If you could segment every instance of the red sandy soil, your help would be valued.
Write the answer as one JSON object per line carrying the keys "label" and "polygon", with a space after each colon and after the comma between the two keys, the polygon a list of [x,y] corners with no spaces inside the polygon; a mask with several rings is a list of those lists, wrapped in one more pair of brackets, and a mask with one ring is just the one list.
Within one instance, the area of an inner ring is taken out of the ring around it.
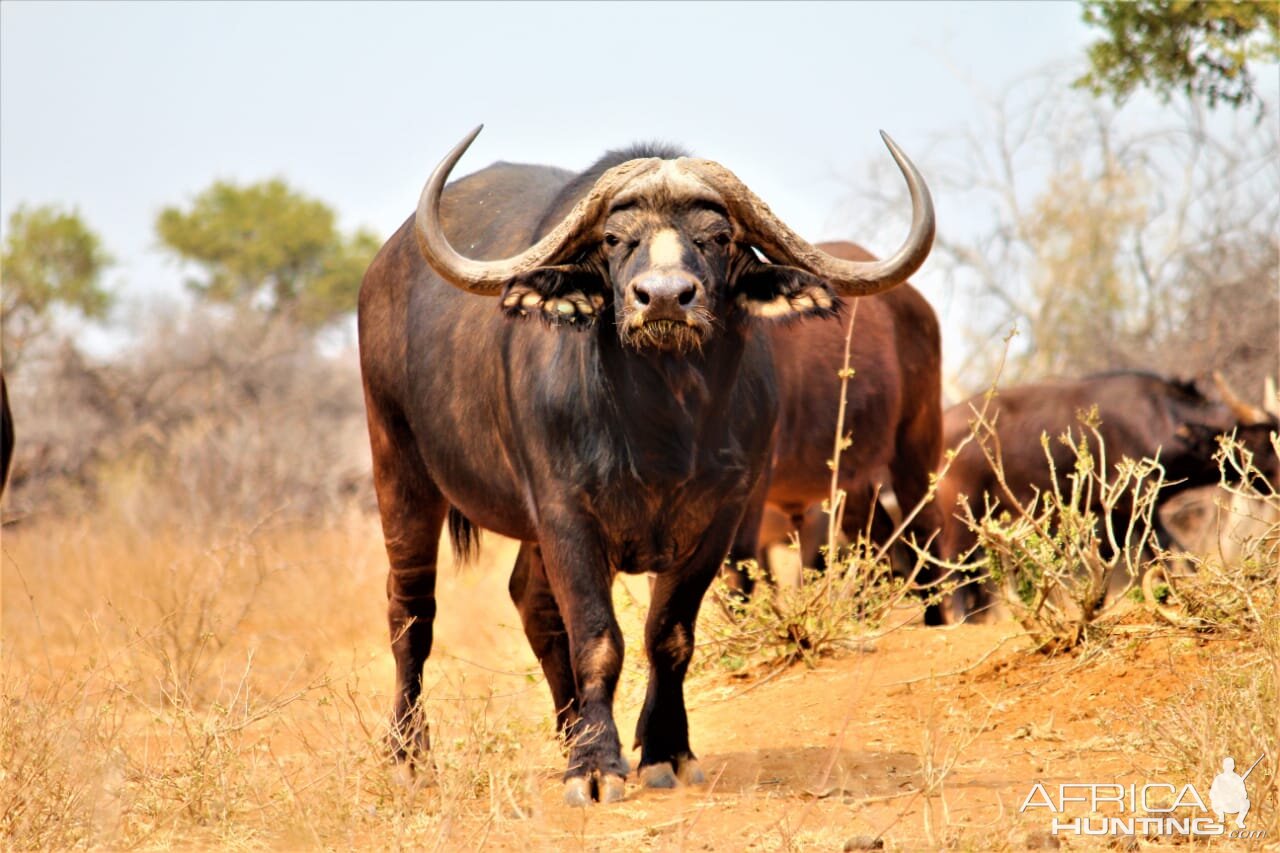
{"label": "red sandy soil", "polygon": [[[688,682],[691,740],[709,780],[705,785],[672,791],[644,790],[630,777],[625,802],[576,810],[562,805],[559,752],[539,746],[534,801],[516,815],[455,836],[456,844],[490,849],[615,848],[718,850],[835,850],[880,839],[886,849],[1017,849],[1056,845],[1043,812],[1018,812],[1035,782],[1131,782],[1161,779],[1159,763],[1146,747],[1140,701],[1177,695],[1210,666],[1214,649],[1201,639],[1176,635],[1153,624],[1134,624],[1095,652],[1049,657],[1035,652],[1013,623],[932,629],[915,623],[902,626],[862,650],[777,672],[738,674],[707,670]],[[521,683],[485,669],[537,671],[514,622],[480,631],[462,615],[452,630],[446,593],[441,592],[442,647],[465,659],[467,691],[482,687],[498,694]],[[643,613],[644,584],[628,579],[618,599],[638,604],[623,614],[629,655],[615,710],[626,744],[644,692],[637,614]],[[542,732],[550,743],[548,695],[526,675],[508,709],[531,720],[533,741]],[[1066,837],[1063,848],[1090,846]],[[925,794],[928,777],[942,780]],[[1134,622],[1150,621],[1135,610]]]}

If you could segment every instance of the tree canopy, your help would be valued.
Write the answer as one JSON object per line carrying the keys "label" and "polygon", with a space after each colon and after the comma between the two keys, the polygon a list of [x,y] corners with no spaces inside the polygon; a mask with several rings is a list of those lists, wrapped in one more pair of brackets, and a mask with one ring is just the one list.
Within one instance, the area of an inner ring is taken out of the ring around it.
{"label": "tree canopy", "polygon": [[113,261],[102,247],[100,239],[74,211],[69,212],[54,206],[20,207],[10,216],[0,263],[4,284],[0,298],[0,332],[3,336],[3,357],[5,368],[12,369],[19,364],[28,345],[48,329],[53,309],[61,307],[94,319],[105,318],[112,304],[112,293],[101,284],[102,273]]}
{"label": "tree canopy", "polygon": [[1221,102],[1237,108],[1258,100],[1249,63],[1280,61],[1280,4],[1272,0],[1134,0],[1125,3],[1112,0],[1082,0],[1084,22],[1102,28],[1107,35],[1089,48],[1090,71],[1076,82],[1097,94],[1109,93],[1120,102],[1141,86],[1150,89],[1165,100],[1179,90],[1214,107]]}
{"label": "tree canopy", "polygon": [[280,179],[244,185],[220,181],[198,194],[188,208],[170,207],[161,211],[155,227],[163,244],[177,256],[200,267],[204,276],[187,282],[197,293],[210,301],[251,305],[275,314],[285,314],[309,327],[320,327],[353,310],[363,273],[381,243],[374,234],[361,229],[347,236],[338,231],[335,212],[323,202],[294,190]]}

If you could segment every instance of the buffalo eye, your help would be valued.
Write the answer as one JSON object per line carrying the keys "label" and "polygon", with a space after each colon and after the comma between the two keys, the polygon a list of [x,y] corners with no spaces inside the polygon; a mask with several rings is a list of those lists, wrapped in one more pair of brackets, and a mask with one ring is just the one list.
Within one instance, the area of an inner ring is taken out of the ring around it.
{"label": "buffalo eye", "polygon": [[723,232],[716,235],[714,239],[717,245],[722,247],[727,246],[730,242],[730,238],[729,234]]}
{"label": "buffalo eye", "polygon": [[604,240],[605,244],[611,247],[617,246],[621,241],[619,237],[615,234],[609,233],[605,235]]}

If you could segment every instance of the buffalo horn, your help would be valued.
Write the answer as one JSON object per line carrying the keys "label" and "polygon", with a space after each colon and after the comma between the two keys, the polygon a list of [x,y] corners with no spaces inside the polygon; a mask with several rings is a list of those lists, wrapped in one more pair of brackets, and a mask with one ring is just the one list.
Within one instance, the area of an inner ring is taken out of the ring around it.
{"label": "buffalo horn", "polygon": [[[908,183],[914,218],[906,241],[892,257],[878,261],[852,261],[836,258],[812,246],[777,218],[767,206],[729,170],[714,161],[682,158],[674,162],[677,170],[689,173],[723,198],[731,216],[744,231],[743,238],[774,261],[798,266],[825,279],[844,295],[859,296],[883,292],[906,280],[928,257],[935,231],[934,209],[928,187],[916,168],[886,133],[880,133]],[[449,243],[441,225],[440,202],[449,174],[479,133],[482,125],[465,137],[437,166],[422,191],[415,219],[415,232],[420,251],[436,272],[448,282],[471,293],[493,296],[513,277],[574,254],[601,238],[597,232],[615,195],[638,178],[659,168],[664,161],[654,158],[632,160],[609,169],[560,224],[537,243],[520,254],[504,260],[479,261],[459,255]]]}
{"label": "buffalo horn", "polygon": [[881,136],[906,179],[912,202],[912,225],[906,240],[893,256],[879,261],[850,261],[834,257],[814,247],[789,228],[747,187],[731,172],[712,160],[679,160],[722,195],[730,209],[731,216],[744,226],[746,239],[762,251],[770,260],[800,267],[825,279],[842,294],[850,296],[869,295],[885,291],[903,282],[920,267],[930,252],[935,232],[935,214],[927,184],[914,165],[889,136],[882,131]]}
{"label": "buffalo horn", "polygon": [[1267,423],[1269,419],[1265,411],[1244,401],[1237,396],[1227,383],[1224,376],[1219,371],[1215,371],[1212,377],[1224,401],[1234,416],[1240,424],[1246,426]]}
{"label": "buffalo horn", "polygon": [[435,271],[446,281],[463,290],[479,295],[496,296],[505,284],[516,276],[573,254],[600,236],[595,231],[607,212],[609,200],[622,187],[638,176],[656,168],[661,161],[656,158],[632,160],[608,170],[597,182],[589,194],[580,201],[560,224],[530,248],[512,258],[490,261],[480,261],[461,256],[450,244],[441,225],[440,205],[444,187],[454,167],[482,129],[482,124],[469,134],[445,156],[429,178],[421,194],[415,218],[415,232],[420,251]]}

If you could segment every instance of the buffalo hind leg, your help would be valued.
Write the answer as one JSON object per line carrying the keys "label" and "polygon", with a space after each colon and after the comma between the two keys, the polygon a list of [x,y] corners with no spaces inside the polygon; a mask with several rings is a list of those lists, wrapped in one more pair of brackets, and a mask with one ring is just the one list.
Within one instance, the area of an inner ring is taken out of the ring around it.
{"label": "buffalo hind leg", "polygon": [[769,477],[765,475],[761,477],[750,499],[745,513],[736,531],[722,575],[732,595],[740,602],[748,600],[754,591],[755,580],[743,565],[749,561],[756,562],[758,575],[769,583],[773,580],[761,542],[761,528],[764,518]]}
{"label": "buffalo hind leg", "polygon": [[542,668],[552,695],[556,716],[557,733],[565,737],[578,715],[578,703],[568,637],[564,622],[549,585],[539,547],[532,543],[522,543],[509,584],[511,597],[519,612],[527,639]]}
{"label": "buffalo hind leg", "polygon": [[422,684],[422,670],[431,650],[436,609],[435,590],[439,540],[448,505],[438,488],[429,477],[407,425],[399,417],[381,410],[369,401],[367,405],[375,484],[389,564],[387,583],[389,636],[397,673],[390,745],[395,759],[412,769],[427,769],[426,757],[430,749],[429,728],[418,705]]}
{"label": "buffalo hind leg", "polygon": [[[940,515],[931,502],[922,506],[914,520],[907,522],[899,539],[892,543],[886,553],[896,577],[912,579],[915,590],[926,600],[923,617],[925,625],[938,626],[946,624],[945,608],[940,599],[940,584],[946,577],[936,561],[940,558],[938,535]],[[886,509],[877,502],[873,509],[874,514],[871,529],[871,538],[876,545],[882,546],[892,539],[897,527]],[[903,502],[900,507],[904,517],[914,511],[919,501],[927,492],[922,493],[918,499],[910,490],[911,502]]]}
{"label": "buffalo hind leg", "polygon": [[[872,508],[875,504],[873,485],[860,483],[844,482],[840,485],[846,492],[840,521],[842,541],[834,542],[837,552],[834,558],[837,563],[842,561],[841,547],[869,537],[876,543],[877,529],[870,526]],[[800,538],[803,567],[823,572],[830,566],[833,558],[829,551],[832,544],[829,540],[829,513],[815,502],[802,513],[793,514],[792,523]]]}
{"label": "buffalo hind leg", "polygon": [[[947,621],[953,624],[968,622],[972,624],[992,622],[999,591],[989,578],[976,577],[974,572],[961,570],[955,578],[957,583],[943,601],[943,611]],[[939,538],[939,552],[942,559],[953,564],[964,562],[969,563],[976,561],[980,556],[975,553],[977,538],[954,506],[943,510],[940,506],[939,516],[949,511],[951,516],[943,517],[943,533]]]}
{"label": "buffalo hind leg", "polygon": [[899,451],[889,463],[894,492],[904,520],[913,515],[905,526],[904,535],[914,539],[916,546],[925,552],[921,556],[912,551],[912,571],[920,560],[915,580],[926,600],[924,619],[925,625],[938,626],[946,624],[945,608],[941,600],[941,586],[948,573],[937,563],[941,555],[940,539],[943,526],[943,514],[936,497],[930,495],[930,483],[941,455],[941,432],[935,420],[936,414],[923,410],[918,418],[900,430],[898,441]]}

